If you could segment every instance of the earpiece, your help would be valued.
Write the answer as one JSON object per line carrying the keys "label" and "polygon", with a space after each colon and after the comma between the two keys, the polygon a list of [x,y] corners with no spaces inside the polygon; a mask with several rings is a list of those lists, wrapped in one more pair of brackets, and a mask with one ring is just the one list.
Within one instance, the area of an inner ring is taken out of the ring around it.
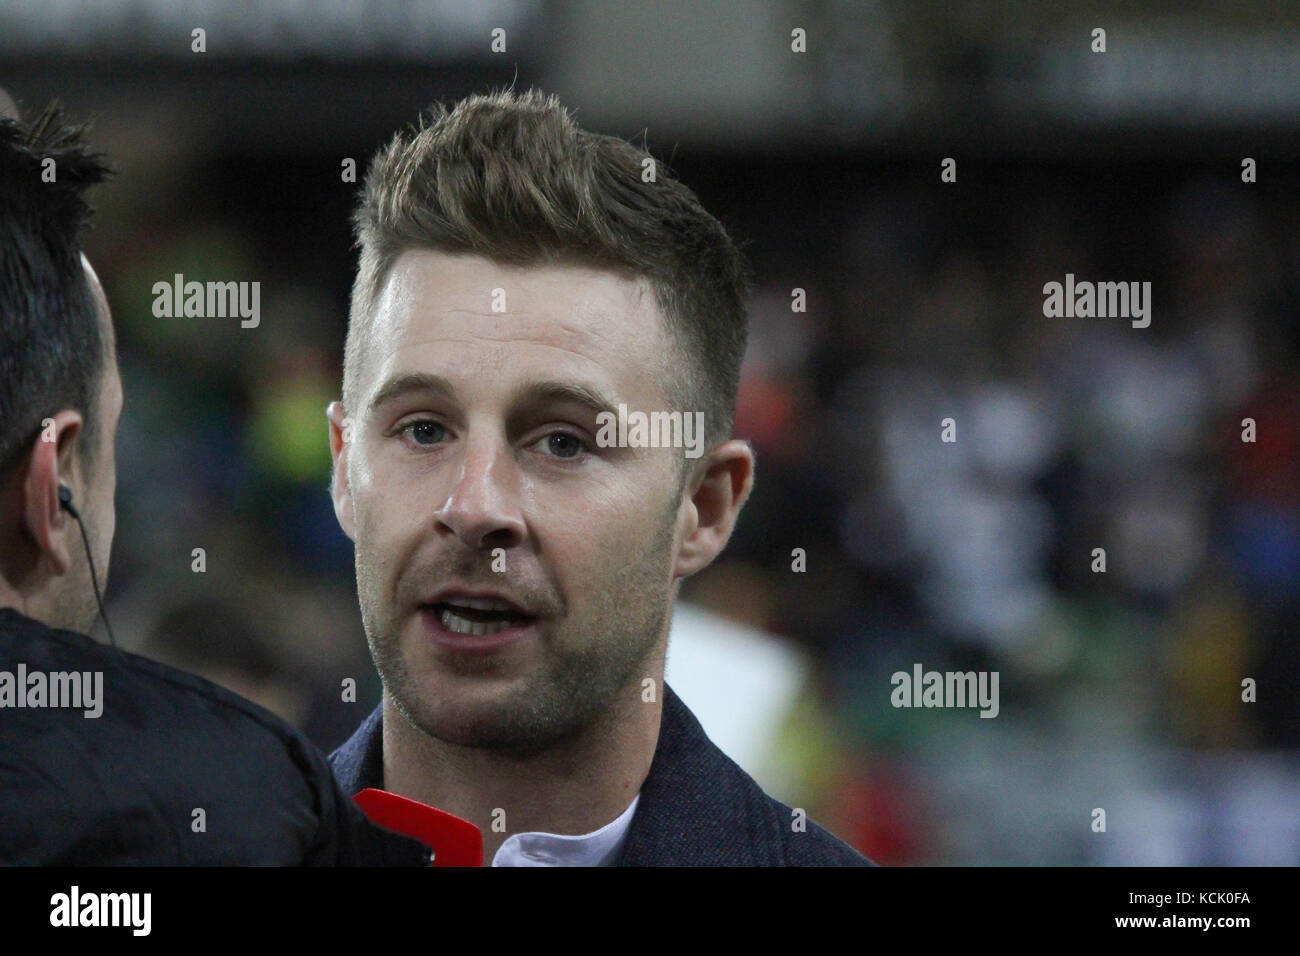
{"label": "earpiece", "polygon": [[98,582],[88,537],[84,523],[77,509],[73,504],[73,495],[69,487],[61,483],[58,488],[58,496],[60,505],[77,523],[80,529],[86,553],[99,613],[103,621],[111,643],[116,648],[116,642],[115,637],[105,611],[101,593]]}

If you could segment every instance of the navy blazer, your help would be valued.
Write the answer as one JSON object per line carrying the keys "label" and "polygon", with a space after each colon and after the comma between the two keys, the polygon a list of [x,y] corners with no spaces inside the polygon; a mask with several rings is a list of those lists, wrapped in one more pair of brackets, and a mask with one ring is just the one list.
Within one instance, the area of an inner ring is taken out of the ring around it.
{"label": "navy blazer", "polygon": [[[874,866],[872,862],[809,819],[802,822],[803,830],[795,831],[793,810],[765,794],[752,778],[710,741],[697,719],[681,699],[665,684],[661,726],[655,754],[616,866]],[[344,792],[354,794],[367,787],[383,787],[382,704],[368,716],[352,737],[331,755],[330,760]]]}

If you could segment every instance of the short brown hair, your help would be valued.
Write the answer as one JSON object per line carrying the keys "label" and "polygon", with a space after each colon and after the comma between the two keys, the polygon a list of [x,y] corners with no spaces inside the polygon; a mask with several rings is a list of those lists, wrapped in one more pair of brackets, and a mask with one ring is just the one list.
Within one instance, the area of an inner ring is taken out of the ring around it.
{"label": "short brown hair", "polygon": [[471,253],[513,266],[569,264],[600,268],[649,280],[671,339],[683,357],[682,374],[669,390],[684,409],[703,411],[709,445],[730,438],[740,369],[747,336],[747,306],[753,280],[748,263],[721,223],[704,209],[695,194],[655,161],[655,181],[643,182],[642,172],[651,154],[622,139],[581,130],[555,96],[533,89],[519,95],[508,89],[464,98],[449,111],[440,102],[380,150],[369,167],[354,222],[360,255],[352,293],[344,372],[344,402],[355,410],[357,373],[377,297],[395,260],[408,249],[432,249],[452,253]]}

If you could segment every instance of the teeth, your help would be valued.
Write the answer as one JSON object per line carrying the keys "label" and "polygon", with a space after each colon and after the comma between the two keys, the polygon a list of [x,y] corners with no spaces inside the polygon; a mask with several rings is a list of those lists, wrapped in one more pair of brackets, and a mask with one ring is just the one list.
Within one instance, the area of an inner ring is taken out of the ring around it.
{"label": "teeth", "polygon": [[[484,636],[498,633],[512,626],[512,622],[475,622],[461,617],[450,610],[445,609],[441,612],[440,619],[443,626],[454,633],[475,636]],[[493,608],[482,608],[487,611]]]}

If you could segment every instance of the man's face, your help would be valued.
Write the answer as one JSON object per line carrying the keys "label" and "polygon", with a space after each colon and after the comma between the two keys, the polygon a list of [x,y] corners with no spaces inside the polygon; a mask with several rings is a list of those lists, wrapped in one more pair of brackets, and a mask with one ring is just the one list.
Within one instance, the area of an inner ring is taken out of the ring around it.
{"label": "man's face", "polygon": [[646,676],[667,632],[680,518],[681,449],[597,447],[597,413],[603,409],[668,410],[671,347],[649,286],[605,272],[567,266],[508,268],[479,257],[410,250],[396,261],[379,296],[346,427],[337,435],[336,508],[345,531],[354,539],[359,598],[371,651],[390,698],[413,725],[447,742],[519,753],[535,752],[567,737],[606,707],[619,689]]}

